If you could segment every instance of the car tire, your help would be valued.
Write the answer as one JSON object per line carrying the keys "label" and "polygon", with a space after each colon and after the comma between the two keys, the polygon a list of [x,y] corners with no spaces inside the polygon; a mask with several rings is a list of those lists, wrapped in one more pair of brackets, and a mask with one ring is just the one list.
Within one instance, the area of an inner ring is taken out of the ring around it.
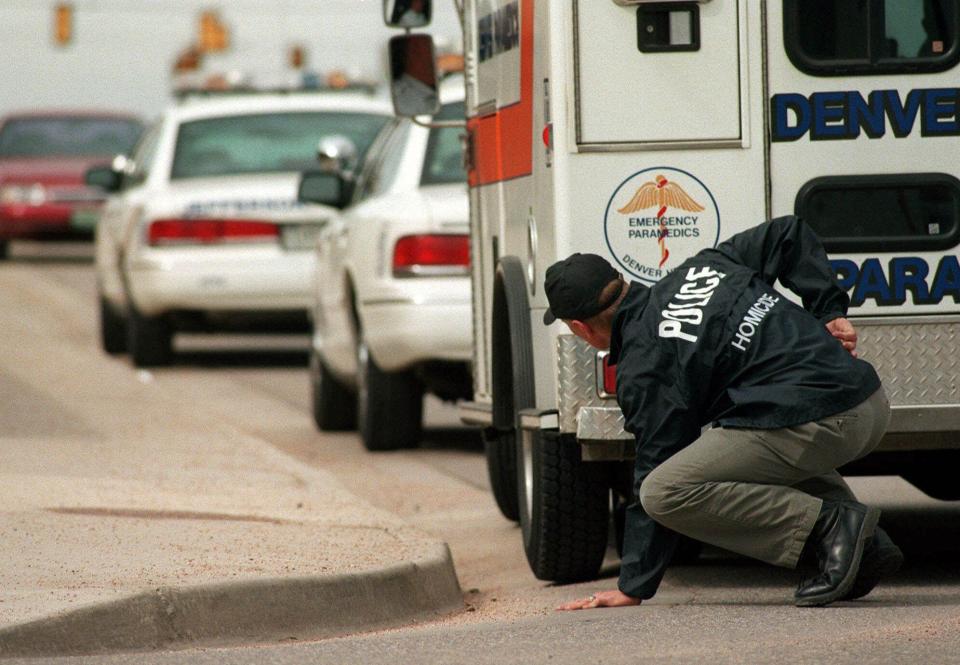
{"label": "car tire", "polygon": [[502,515],[509,520],[519,521],[519,513],[517,488],[516,451],[515,430],[502,431],[492,428],[484,430],[483,435],[488,474],[492,492],[496,503]]}
{"label": "car tire", "polygon": [[317,428],[322,431],[348,431],[356,428],[357,416],[356,396],[332,375],[315,349],[311,349],[310,356],[311,403],[314,422]]}
{"label": "car tire", "polygon": [[9,258],[9,241],[5,240],[0,240],[0,260],[5,260]]}
{"label": "car tire", "polygon": [[131,305],[127,323],[127,343],[132,362],[137,367],[149,367],[169,365],[172,361],[172,327],[166,317],[160,316],[144,316]]}
{"label": "car tire", "polygon": [[595,579],[603,562],[608,543],[610,519],[610,490],[598,465],[584,464],[581,459],[579,446],[576,441],[555,432],[536,430],[523,430],[517,446],[517,466],[520,519],[525,554],[532,571],[538,579],[564,583]]}
{"label": "car tire", "polygon": [[100,331],[101,346],[106,353],[113,356],[127,352],[128,335],[126,319],[101,295],[99,299]]}
{"label": "car tire", "polygon": [[421,438],[424,387],[411,371],[385,372],[378,367],[362,338],[357,350],[358,360],[357,422],[363,445],[370,451],[382,451],[417,446]]}

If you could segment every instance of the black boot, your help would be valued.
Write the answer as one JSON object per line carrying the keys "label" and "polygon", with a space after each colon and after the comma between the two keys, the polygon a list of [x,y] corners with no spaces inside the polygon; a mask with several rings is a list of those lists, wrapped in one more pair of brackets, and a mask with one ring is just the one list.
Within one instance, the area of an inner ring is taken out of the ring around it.
{"label": "black boot", "polygon": [[893,574],[900,568],[904,560],[903,553],[882,528],[877,527],[873,537],[866,543],[858,574],[850,590],[839,600],[854,600],[862,597],[870,593],[880,580]]}
{"label": "black boot", "polygon": [[880,513],[879,509],[871,508],[853,501],[833,502],[825,500],[807,542],[815,551],[820,567],[819,574],[801,583],[795,594],[796,606],[823,606],[838,600],[849,592],[856,578],[867,540],[873,535]]}

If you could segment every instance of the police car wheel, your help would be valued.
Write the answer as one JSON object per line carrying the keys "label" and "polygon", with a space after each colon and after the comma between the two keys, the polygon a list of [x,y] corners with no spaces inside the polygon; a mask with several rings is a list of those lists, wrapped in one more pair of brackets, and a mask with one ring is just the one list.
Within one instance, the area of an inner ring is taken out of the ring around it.
{"label": "police car wheel", "polygon": [[5,240],[0,240],[0,260],[4,260],[9,258],[9,242]]}
{"label": "police car wheel", "polygon": [[602,474],[601,464],[582,463],[577,442],[549,431],[522,431],[517,445],[518,459],[517,467],[520,520],[525,553],[532,571],[538,579],[560,582],[575,582],[596,578],[607,548],[610,522],[609,487]]}
{"label": "police car wheel", "polygon": [[362,339],[358,347],[357,425],[364,445],[370,452],[418,446],[421,437],[424,387],[412,372],[385,372],[378,367]]}
{"label": "police car wheel", "polygon": [[131,305],[127,322],[127,343],[132,362],[137,367],[144,367],[168,365],[172,360],[172,327],[167,319],[161,316],[144,316]]}
{"label": "police car wheel", "polygon": [[344,431],[356,429],[356,396],[334,377],[317,352],[311,348],[310,357],[310,366],[312,415],[317,429],[324,431]]}
{"label": "police car wheel", "polygon": [[484,429],[483,435],[484,445],[488,474],[492,492],[497,506],[504,517],[513,521],[519,521],[516,445],[516,430],[503,431],[492,428]]}
{"label": "police car wheel", "polygon": [[127,352],[127,326],[126,319],[111,306],[104,297],[100,295],[99,302],[100,326],[100,339],[103,350],[111,356]]}

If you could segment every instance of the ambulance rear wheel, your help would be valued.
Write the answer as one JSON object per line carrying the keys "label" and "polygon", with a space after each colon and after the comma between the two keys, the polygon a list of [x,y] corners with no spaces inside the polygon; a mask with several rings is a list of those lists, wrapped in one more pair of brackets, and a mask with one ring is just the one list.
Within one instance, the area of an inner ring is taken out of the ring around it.
{"label": "ambulance rear wheel", "polygon": [[594,579],[598,574],[607,548],[610,522],[609,488],[599,466],[581,462],[580,449],[576,441],[549,431],[521,431],[517,447],[517,466],[520,519],[525,553],[532,571],[538,579],[565,583]]}
{"label": "ambulance rear wheel", "polygon": [[357,422],[362,441],[368,451],[381,451],[412,447],[419,444],[422,432],[422,419],[424,387],[411,371],[387,372],[381,369],[371,355],[365,342],[361,339],[357,349],[358,362]]}
{"label": "ambulance rear wheel", "polygon": [[953,501],[960,500],[960,486],[958,486],[955,473],[950,472],[953,467],[945,467],[946,470],[932,469],[921,471],[914,471],[908,474],[904,474],[905,479],[928,496],[932,498],[944,501]]}
{"label": "ambulance rear wheel", "polygon": [[515,430],[502,431],[494,428],[489,428],[483,431],[484,444],[487,467],[490,484],[495,501],[501,513],[504,517],[513,521],[519,521],[518,493],[516,464],[517,460]]}

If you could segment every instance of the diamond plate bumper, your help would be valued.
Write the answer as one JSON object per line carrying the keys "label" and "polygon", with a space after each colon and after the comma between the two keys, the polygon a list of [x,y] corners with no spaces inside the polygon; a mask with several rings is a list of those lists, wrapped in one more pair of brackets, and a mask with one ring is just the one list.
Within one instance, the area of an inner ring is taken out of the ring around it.
{"label": "diamond plate bumper", "polygon": [[[960,318],[913,317],[892,322],[888,319],[863,319],[854,321],[858,330],[860,355],[877,369],[893,408],[888,434],[878,449],[893,450],[960,448]],[[560,432],[575,433],[582,442],[598,450],[599,442],[610,442],[609,451],[601,453],[603,459],[623,442],[632,440],[632,436],[624,431],[622,414],[613,399],[602,396],[598,387],[596,350],[574,335],[560,335],[557,342],[558,380],[558,419]]]}

